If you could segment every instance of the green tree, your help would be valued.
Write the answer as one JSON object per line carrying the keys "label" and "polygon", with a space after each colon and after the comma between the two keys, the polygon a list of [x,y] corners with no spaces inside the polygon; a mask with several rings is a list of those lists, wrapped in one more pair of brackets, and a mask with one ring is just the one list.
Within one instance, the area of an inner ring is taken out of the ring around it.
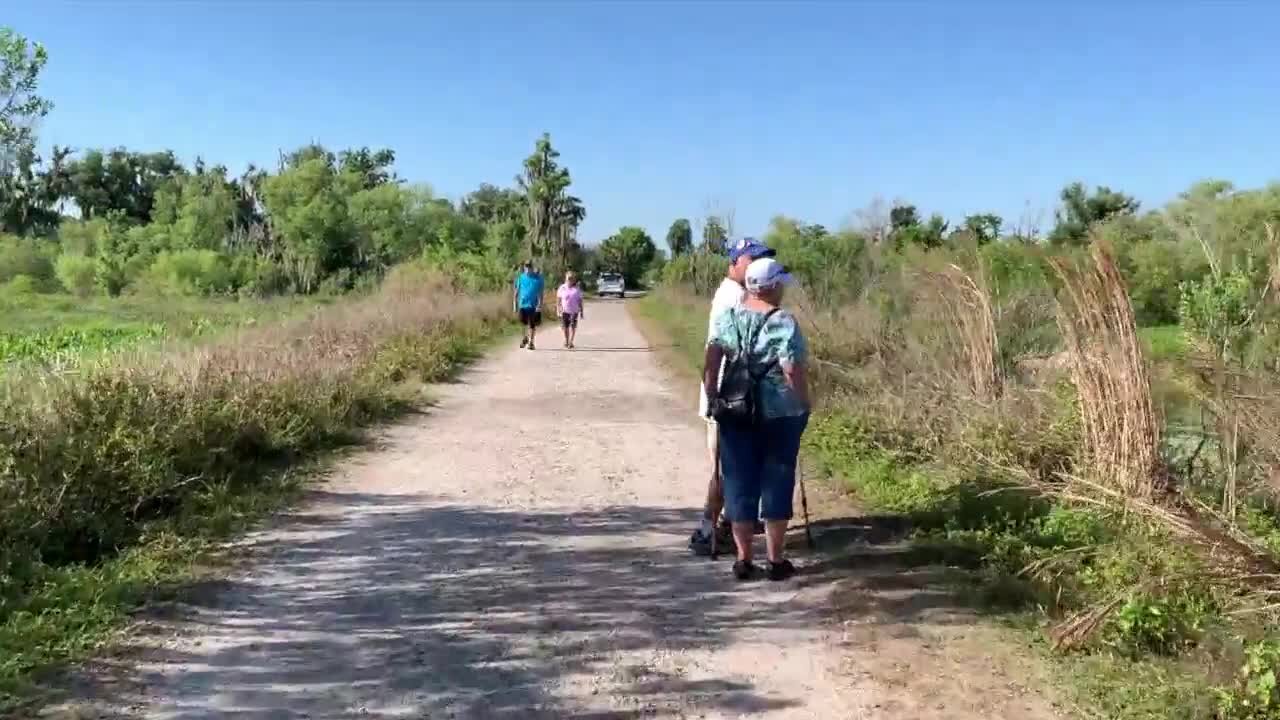
{"label": "green tree", "polygon": [[1139,208],[1139,202],[1132,197],[1112,190],[1105,186],[1098,186],[1090,196],[1082,183],[1077,182],[1066,186],[1061,193],[1062,206],[1055,214],[1056,225],[1049,235],[1050,242],[1061,245],[1078,245],[1087,242],[1090,230],[1095,225],[1118,216],[1135,214]]}
{"label": "green tree", "polygon": [[927,249],[943,247],[949,224],[939,213],[931,214],[928,220],[922,223],[919,219],[918,211],[914,205],[895,205],[890,212],[890,238],[896,248],[901,248],[913,245]]}
{"label": "green tree", "polygon": [[215,251],[232,250],[230,241],[236,216],[237,202],[235,189],[226,177],[226,168],[219,166],[209,169],[200,166],[196,173],[182,175],[164,184],[156,191],[151,211],[152,223],[166,232],[164,245],[155,250],[176,250],[195,249]]}
{"label": "green tree", "polygon": [[672,222],[665,239],[673,257],[689,253],[693,251],[693,236],[690,221],[685,218],[680,218]]}
{"label": "green tree", "polygon": [[67,148],[54,146],[50,162],[46,165],[30,145],[19,150],[9,174],[0,176],[0,230],[17,234],[52,234],[61,220],[59,206],[68,193],[68,179],[65,162],[71,151]]}
{"label": "green tree", "polygon": [[711,216],[705,220],[703,227],[703,252],[723,254],[727,246],[729,233],[723,221],[719,217]]}
{"label": "green tree", "polygon": [[359,177],[339,174],[332,154],[309,147],[290,156],[283,170],[263,182],[263,201],[270,216],[274,235],[278,237],[284,268],[295,288],[304,293],[314,292],[324,277],[340,268],[353,266],[356,255],[353,230],[347,207],[347,199],[359,186]]}
{"label": "green tree", "polygon": [[386,266],[407,259],[421,250],[423,238],[413,236],[410,214],[416,206],[416,199],[411,192],[395,184],[385,183],[376,186],[363,188],[349,198],[349,214],[355,236],[354,241],[358,265],[363,266]]}
{"label": "green tree", "polygon": [[[47,52],[41,44],[32,42],[8,28],[0,28],[0,230],[23,234],[47,230],[57,223],[58,215],[54,209],[59,198],[50,194],[59,191],[50,181],[58,177],[44,174],[40,169],[40,159],[35,150],[35,129],[38,123],[52,109],[52,102],[37,93],[40,75],[48,60]],[[58,171],[67,151],[54,148],[54,161]]]}
{"label": "green tree", "polygon": [[981,213],[966,216],[963,222],[963,230],[971,235],[979,245],[984,245],[999,239],[1003,223],[1003,219],[999,215],[992,213]]}
{"label": "green tree", "polygon": [[849,230],[831,233],[823,226],[784,216],[777,216],[772,219],[763,240],[784,259],[787,267],[799,280],[807,295],[812,299],[823,302],[837,302],[856,297],[862,289],[868,267],[865,261],[866,241],[859,233]]}
{"label": "green tree", "polygon": [[35,126],[52,108],[52,102],[37,93],[40,74],[48,60],[47,50],[39,43],[33,43],[10,28],[2,27],[0,31],[0,174],[7,176],[21,149],[33,147],[35,143]]}
{"label": "green tree", "polygon": [[920,219],[916,206],[909,204],[895,204],[890,211],[890,231],[891,235],[920,225]]}
{"label": "green tree", "polygon": [[599,253],[602,269],[611,270],[621,273],[629,286],[636,286],[657,257],[657,247],[642,227],[626,226],[600,244]]}
{"label": "green tree", "polygon": [[462,199],[459,209],[462,214],[486,225],[508,221],[522,221],[526,213],[524,195],[516,189],[502,188],[483,182],[476,190],[471,192]]}
{"label": "green tree", "polygon": [[528,241],[527,248],[530,257],[551,254],[557,231],[556,227],[560,219],[559,211],[563,195],[571,183],[569,172],[558,164],[559,152],[552,146],[549,133],[545,133],[536,141],[534,152],[524,160],[524,173],[516,178],[518,185],[525,196]]}
{"label": "green tree", "polygon": [[585,219],[586,211],[580,199],[562,192],[552,207],[552,225],[553,239],[560,266],[557,270],[561,272],[570,268],[573,259],[580,247],[577,241],[577,229]]}
{"label": "green tree", "polygon": [[[85,218],[99,217],[113,211],[119,212],[130,221],[143,223],[150,222],[156,194],[162,185],[187,173],[171,151],[147,153],[131,152],[121,147],[106,152],[96,149],[87,151],[82,157],[71,162],[67,169],[71,195]],[[198,162],[197,172],[204,172],[203,163]]]}
{"label": "green tree", "polygon": [[375,151],[363,147],[355,150],[343,150],[338,156],[340,171],[344,173],[351,173],[357,176],[363,189],[368,190],[396,180],[392,167],[395,161],[395,154],[393,150],[385,148]]}

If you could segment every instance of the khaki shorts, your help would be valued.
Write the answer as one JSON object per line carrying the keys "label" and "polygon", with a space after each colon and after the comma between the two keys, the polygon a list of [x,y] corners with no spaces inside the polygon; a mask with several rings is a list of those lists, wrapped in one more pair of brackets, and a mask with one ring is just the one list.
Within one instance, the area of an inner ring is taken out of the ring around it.
{"label": "khaki shorts", "polygon": [[718,451],[719,435],[718,426],[715,420],[706,417],[707,437],[706,436],[707,448],[713,454]]}

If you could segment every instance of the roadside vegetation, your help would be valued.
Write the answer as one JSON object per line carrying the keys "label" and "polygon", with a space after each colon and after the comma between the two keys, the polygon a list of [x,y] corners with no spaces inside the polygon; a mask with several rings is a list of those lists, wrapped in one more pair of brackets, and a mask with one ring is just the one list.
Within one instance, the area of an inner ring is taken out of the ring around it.
{"label": "roadside vegetation", "polygon": [[273,168],[249,167],[238,173],[201,157],[184,161],[164,149],[40,147],[35,130],[56,104],[40,94],[40,74],[51,59],[42,47],[10,29],[0,29],[0,506],[0,714],[30,697],[44,673],[104,647],[140,602],[178,590],[201,570],[216,543],[291,498],[327,451],[357,442],[363,429],[422,403],[422,385],[443,379],[509,327],[509,284],[521,259],[535,258],[548,273],[652,261],[658,255],[649,237],[627,230],[596,252],[580,245],[577,232],[586,212],[548,135],[538,137],[510,187],[485,184],[455,202],[398,177],[393,149],[363,147],[335,150],[312,144],[281,154]]}
{"label": "roadside vegetation", "polygon": [[[967,568],[964,595],[1034,631],[1037,642],[1054,653],[1085,717],[1252,720],[1280,717],[1280,635],[1276,631],[1280,546],[1280,412],[1277,371],[1280,186],[1241,191],[1224,182],[1204,182],[1157,211],[1142,213],[1134,199],[1106,188],[1066,187],[1053,229],[1044,237],[1028,226],[1009,232],[995,214],[973,214],[955,229],[937,215],[923,220],[911,205],[872,206],[859,226],[835,231],[786,217],[775,218],[765,238],[801,281],[788,299],[808,331],[820,406],[806,438],[805,454],[866,510],[904,517],[915,560]],[[722,217],[703,220],[714,232],[683,244],[661,273],[662,286],[637,308],[685,348],[689,364],[700,362],[708,297],[724,272]],[[672,234],[680,236],[689,223],[677,220]]]}

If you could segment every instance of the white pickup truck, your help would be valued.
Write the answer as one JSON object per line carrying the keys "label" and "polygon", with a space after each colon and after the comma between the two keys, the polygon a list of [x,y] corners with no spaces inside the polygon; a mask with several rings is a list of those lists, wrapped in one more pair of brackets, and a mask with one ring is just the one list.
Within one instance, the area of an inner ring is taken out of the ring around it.
{"label": "white pickup truck", "polygon": [[597,285],[597,292],[600,296],[615,295],[619,298],[625,298],[625,282],[622,275],[615,273],[601,273],[598,278]]}

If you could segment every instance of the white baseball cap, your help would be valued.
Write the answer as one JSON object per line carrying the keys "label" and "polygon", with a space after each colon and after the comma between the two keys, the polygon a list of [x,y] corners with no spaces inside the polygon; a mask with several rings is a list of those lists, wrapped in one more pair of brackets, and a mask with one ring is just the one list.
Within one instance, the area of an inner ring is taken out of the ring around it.
{"label": "white baseball cap", "polygon": [[745,284],[747,289],[751,291],[757,291],[771,288],[781,284],[784,285],[789,284],[793,281],[792,276],[788,273],[783,265],[772,258],[765,257],[752,261],[748,266],[745,273]]}

